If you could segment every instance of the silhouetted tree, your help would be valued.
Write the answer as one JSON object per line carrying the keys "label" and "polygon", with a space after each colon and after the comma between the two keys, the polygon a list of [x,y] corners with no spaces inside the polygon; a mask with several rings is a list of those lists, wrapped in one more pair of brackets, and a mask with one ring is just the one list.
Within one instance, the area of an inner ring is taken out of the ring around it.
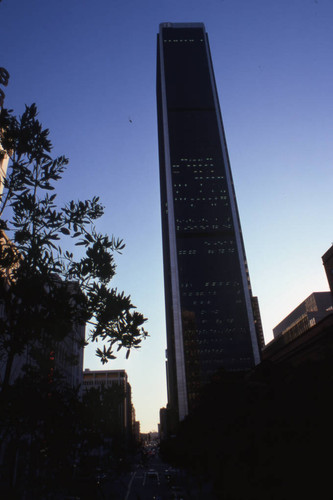
{"label": "silhouetted tree", "polygon": [[[59,208],[56,203],[55,183],[61,178],[68,162],[64,156],[53,158],[51,154],[52,145],[49,139],[49,131],[43,128],[37,117],[37,108],[35,104],[27,107],[20,118],[16,118],[11,111],[2,108],[0,116],[0,155],[10,157],[3,192],[0,196],[0,297],[2,308],[0,323],[0,355],[6,367],[2,388],[8,387],[14,357],[22,354],[27,347],[39,345],[52,349],[52,342],[60,341],[73,331],[77,325],[88,324],[90,328],[89,340],[104,340],[103,348],[96,351],[103,364],[114,357],[113,347],[127,349],[127,357],[132,348],[137,349],[147,334],[142,325],[146,320],[134,307],[129,296],[108,286],[115,273],[114,253],[120,253],[124,247],[122,240],[98,233],[94,224],[104,213],[98,197],[83,201],[72,201]],[[84,249],[74,256],[75,245]]]}

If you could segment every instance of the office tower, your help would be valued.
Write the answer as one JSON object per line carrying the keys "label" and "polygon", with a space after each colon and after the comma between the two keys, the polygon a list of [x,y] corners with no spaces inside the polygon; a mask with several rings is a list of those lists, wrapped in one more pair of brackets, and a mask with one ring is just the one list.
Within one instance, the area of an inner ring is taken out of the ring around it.
{"label": "office tower", "polygon": [[162,23],[158,37],[157,90],[161,199],[163,247],[167,332],[168,407],[182,420],[195,405],[201,389],[219,369],[234,370],[247,370],[252,368],[260,359],[251,302],[252,297],[234,190],[207,36],[203,23]]}

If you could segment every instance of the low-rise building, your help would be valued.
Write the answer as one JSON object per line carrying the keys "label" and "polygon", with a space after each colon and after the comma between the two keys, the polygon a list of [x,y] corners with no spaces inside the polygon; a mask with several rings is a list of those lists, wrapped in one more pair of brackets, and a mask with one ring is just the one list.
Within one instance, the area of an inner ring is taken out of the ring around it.
{"label": "low-rise building", "polygon": [[316,324],[333,311],[333,298],[331,292],[327,291],[328,292],[315,292],[310,295],[279,323],[273,330],[274,338],[288,334],[289,338],[294,338],[300,335]]}

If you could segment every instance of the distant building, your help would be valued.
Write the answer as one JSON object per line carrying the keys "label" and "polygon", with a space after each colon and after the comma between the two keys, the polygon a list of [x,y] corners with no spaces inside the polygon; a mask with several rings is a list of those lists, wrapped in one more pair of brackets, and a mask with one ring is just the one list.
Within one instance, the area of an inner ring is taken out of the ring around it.
{"label": "distant building", "polygon": [[168,430],[170,427],[170,423],[168,426],[168,410],[165,408],[161,408],[160,411],[160,421],[159,426],[158,428],[160,441],[164,441],[168,436]]}
{"label": "distant building", "polygon": [[300,335],[319,322],[326,316],[332,313],[333,309],[333,300],[331,292],[314,292],[298,306],[273,329],[274,338],[288,334],[289,338],[294,338]]}
{"label": "distant building", "polygon": [[120,386],[124,389],[124,392],[126,392],[126,387],[128,380],[127,374],[125,370],[91,370],[86,368],[83,373],[83,386],[84,390],[88,390],[93,387],[96,388],[100,388],[101,386],[110,387],[116,384]]}
{"label": "distant building", "polygon": [[322,257],[323,264],[324,266],[328,281],[331,292],[332,294],[333,292],[333,244],[325,253]]}
{"label": "distant building", "polygon": [[131,387],[128,381],[128,377],[125,370],[98,370],[96,371],[85,369],[83,373],[83,392],[87,391],[92,388],[98,389],[111,387],[115,385],[119,386],[124,392],[124,397],[121,404],[119,406],[119,420],[121,429],[127,434],[132,434],[132,423],[133,417],[131,395]]}
{"label": "distant building", "polygon": [[258,297],[256,296],[252,296],[252,306],[254,319],[257,338],[258,344],[260,348],[260,350],[264,348],[265,344],[264,334],[262,324],[260,311]]}
{"label": "distant building", "polygon": [[139,434],[137,434],[137,425],[138,423],[140,428],[140,423],[136,421],[136,414],[134,406],[132,400],[132,390],[131,385],[127,382],[126,388],[127,408],[127,423],[128,421],[126,432],[126,436],[129,444],[134,444],[138,442],[139,438]]}
{"label": "distant building", "polygon": [[163,252],[167,332],[168,408],[180,421],[195,407],[202,388],[219,369],[247,371],[261,361],[252,306],[252,295],[237,205],[207,34],[203,23],[162,23],[158,37],[157,74],[157,97]]}
{"label": "distant building", "polygon": [[138,443],[140,442],[140,422],[136,420],[135,419],[134,426],[134,434],[135,442]]}

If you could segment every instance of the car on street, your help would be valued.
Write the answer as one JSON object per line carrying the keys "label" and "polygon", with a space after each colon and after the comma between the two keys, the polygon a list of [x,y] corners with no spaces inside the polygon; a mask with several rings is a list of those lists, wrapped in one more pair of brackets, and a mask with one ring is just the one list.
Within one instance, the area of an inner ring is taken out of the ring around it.
{"label": "car on street", "polygon": [[150,482],[159,485],[160,483],[159,475],[157,471],[153,469],[149,469],[147,473],[145,475],[145,482],[149,481]]}
{"label": "car on street", "polygon": [[178,486],[174,486],[171,488],[172,492],[172,497],[170,497],[174,500],[185,500],[185,493],[183,488]]}

